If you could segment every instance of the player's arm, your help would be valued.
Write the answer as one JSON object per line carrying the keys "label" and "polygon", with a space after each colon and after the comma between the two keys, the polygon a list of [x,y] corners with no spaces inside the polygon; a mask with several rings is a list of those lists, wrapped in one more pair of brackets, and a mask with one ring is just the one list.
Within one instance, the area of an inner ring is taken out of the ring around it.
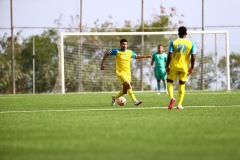
{"label": "player's arm", "polygon": [[192,74],[192,73],[194,69],[195,60],[196,54],[191,54],[191,66],[189,70],[188,71],[189,75]]}
{"label": "player's arm", "polygon": [[105,52],[105,53],[102,59],[100,69],[103,70],[104,70],[104,63],[106,59],[109,55],[109,52]]}
{"label": "player's arm", "polygon": [[167,57],[166,68],[166,72],[168,73],[170,69],[170,63],[172,58],[173,52],[169,52]]}
{"label": "player's arm", "polygon": [[136,55],[135,59],[150,58],[152,58],[152,55]]}
{"label": "player's arm", "polygon": [[195,43],[192,43],[193,46],[192,47],[191,52],[190,50],[191,55],[190,53],[191,58],[190,56],[190,61],[191,65],[189,70],[188,71],[189,76],[191,74],[192,74],[194,67],[196,54],[196,50]]}
{"label": "player's arm", "polygon": [[152,69],[155,61],[154,56],[154,55],[152,55],[151,64]]}
{"label": "player's arm", "polygon": [[151,63],[152,68],[153,67],[154,61],[152,58]]}
{"label": "player's arm", "polygon": [[166,68],[166,69],[167,74],[170,70],[170,63],[172,59],[174,49],[173,45],[173,41],[171,41],[169,45],[169,52],[167,57]]}

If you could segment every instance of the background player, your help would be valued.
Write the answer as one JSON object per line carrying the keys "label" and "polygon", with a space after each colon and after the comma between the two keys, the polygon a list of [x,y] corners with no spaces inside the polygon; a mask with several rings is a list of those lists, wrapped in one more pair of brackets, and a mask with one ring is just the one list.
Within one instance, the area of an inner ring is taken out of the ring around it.
{"label": "background player", "polygon": [[[185,92],[185,83],[187,79],[188,74],[192,74],[194,68],[195,58],[196,52],[195,45],[193,42],[186,38],[187,32],[187,31],[186,27],[182,26],[178,28],[178,32],[179,38],[174,40],[170,42],[168,58],[167,59],[166,70],[168,75],[167,76],[167,86],[169,94],[170,99],[171,98],[170,102],[168,106],[168,109],[172,109],[174,105],[175,99],[173,93],[174,88],[173,87],[173,82],[178,76],[179,82],[179,89],[178,104],[177,109],[183,109],[182,104],[184,98]],[[191,64],[189,69],[189,66],[190,62]]]}
{"label": "background player", "polygon": [[101,70],[104,70],[104,63],[106,59],[109,55],[114,56],[116,56],[116,73],[118,80],[122,86],[123,87],[122,89],[117,95],[113,96],[112,97],[112,106],[115,105],[116,99],[125,94],[128,93],[128,94],[131,98],[133,101],[135,106],[137,106],[141,104],[142,102],[141,100],[137,100],[134,94],[133,93],[131,83],[131,73],[130,69],[131,61],[132,58],[139,59],[146,58],[150,58],[153,56],[149,55],[138,55],[134,52],[131,50],[127,49],[128,41],[125,39],[121,39],[120,42],[120,49],[114,49],[109,51],[104,54],[101,64]]}
{"label": "background player", "polygon": [[167,94],[168,94],[166,86],[166,81],[167,77],[166,70],[167,54],[163,52],[163,47],[160,43],[158,46],[158,51],[153,54],[152,56],[151,67],[152,65],[152,68],[155,61],[154,70],[154,74],[157,81],[158,94],[160,94],[160,93],[161,85],[160,87],[161,80],[162,80],[164,87],[166,95]]}

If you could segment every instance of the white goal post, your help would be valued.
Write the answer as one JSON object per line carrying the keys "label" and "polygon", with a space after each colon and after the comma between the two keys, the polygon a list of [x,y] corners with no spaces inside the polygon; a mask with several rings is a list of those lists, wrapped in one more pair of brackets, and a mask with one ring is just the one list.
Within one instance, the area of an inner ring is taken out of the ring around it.
{"label": "white goal post", "polygon": [[[146,44],[148,38],[153,41],[158,37],[162,36],[163,38],[167,37],[166,44],[169,44],[170,40],[172,40],[179,37],[177,35],[178,32],[80,32],[76,33],[70,32],[68,33],[61,33],[61,42],[60,46],[61,48],[60,55],[61,53],[60,60],[60,67],[61,67],[60,71],[61,78],[60,82],[61,88],[61,93],[65,93],[66,92],[65,79],[65,68],[68,64],[65,64],[65,53],[64,53],[66,48],[65,46],[65,42],[67,38],[70,39],[70,37],[76,37],[72,39],[72,41],[77,43],[77,45],[83,45],[83,42],[82,37],[92,37],[98,40],[98,39],[111,36],[114,37],[120,37],[137,36],[142,37],[137,40],[139,45],[138,47],[143,49],[143,48],[147,47],[143,44]],[[204,44],[214,43],[214,39],[210,38],[204,38],[204,39],[201,37],[205,37],[209,34],[214,35],[216,40],[216,35],[223,35],[224,42],[221,44],[221,48],[217,50],[223,50],[224,56],[226,56],[226,68],[225,75],[221,77],[225,78],[226,76],[225,83],[225,90],[230,90],[230,74],[229,53],[229,36],[228,31],[188,31],[188,33],[187,37],[195,42],[195,39],[200,39],[198,43],[198,45],[203,45],[199,43],[202,41],[204,47],[206,45]],[[112,45],[111,41],[118,42],[119,45],[119,39],[115,38],[116,39],[113,38],[113,40],[109,40],[109,48],[117,48],[120,46]],[[201,50],[203,52],[205,51],[202,49],[197,51],[198,54],[201,54]],[[166,54],[168,52],[168,48],[166,47],[165,46],[165,50]],[[156,41],[155,47],[157,43],[162,43],[157,40]],[[216,87],[218,84],[218,82],[216,82]],[[99,47],[102,44],[98,44]],[[82,51],[85,48],[81,48]],[[216,69],[217,67],[217,61],[216,63]],[[127,47],[131,50],[132,48]],[[151,50],[153,54],[153,50],[149,49],[150,50]],[[141,49],[140,52],[139,54],[141,54]],[[100,65],[97,67],[100,68]],[[213,45],[210,47],[214,47]],[[209,80],[205,80],[203,81],[207,81]],[[96,42],[99,43],[99,41]],[[193,39],[191,38],[194,37]],[[81,56],[80,59],[82,58]],[[82,71],[77,71],[80,72]]]}

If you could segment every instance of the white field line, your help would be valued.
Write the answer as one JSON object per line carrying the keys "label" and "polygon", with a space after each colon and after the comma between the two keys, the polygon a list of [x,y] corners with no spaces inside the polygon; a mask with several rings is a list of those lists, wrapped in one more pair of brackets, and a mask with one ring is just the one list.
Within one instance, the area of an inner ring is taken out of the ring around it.
{"label": "white field line", "polygon": [[[65,109],[59,110],[30,110],[14,111],[0,111],[0,114],[13,113],[32,113],[49,112],[76,112],[93,111],[114,111],[131,110],[148,110],[163,109],[167,109],[167,107],[143,107],[145,108],[138,107],[140,108],[134,107],[136,108],[105,108],[89,109],[69,109],[63,110]],[[187,106],[183,108],[185,109],[192,108],[222,108],[226,106]],[[240,105],[230,105],[232,106],[228,106],[225,108],[234,107],[240,107]]]}

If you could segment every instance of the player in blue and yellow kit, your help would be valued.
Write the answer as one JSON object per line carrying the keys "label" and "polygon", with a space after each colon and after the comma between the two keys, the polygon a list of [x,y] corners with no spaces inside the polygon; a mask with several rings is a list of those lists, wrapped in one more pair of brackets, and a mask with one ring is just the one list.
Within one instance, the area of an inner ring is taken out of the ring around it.
{"label": "player in blue and yellow kit", "polygon": [[150,58],[153,56],[149,55],[138,55],[134,52],[131,50],[127,49],[127,43],[128,43],[126,39],[121,39],[120,42],[120,49],[114,49],[109,51],[104,54],[101,64],[101,70],[104,70],[104,63],[106,59],[109,55],[114,56],[116,56],[116,73],[118,80],[123,87],[123,88],[116,96],[112,96],[112,106],[116,104],[115,103],[116,99],[123,95],[128,93],[128,94],[131,98],[133,101],[135,106],[137,106],[141,104],[142,102],[141,100],[137,100],[133,93],[131,83],[131,68],[130,70],[131,60],[132,58],[139,59],[146,58]]}
{"label": "player in blue and yellow kit", "polygon": [[[178,104],[177,109],[183,109],[182,104],[184,98],[185,92],[185,84],[188,75],[192,74],[194,67],[196,52],[195,44],[193,42],[186,38],[187,32],[187,31],[186,27],[182,26],[178,28],[178,32],[179,38],[174,40],[170,42],[168,58],[167,59],[166,70],[168,75],[167,76],[167,86],[169,94],[170,99],[171,98],[170,102],[168,106],[168,109],[172,109],[174,105],[175,99],[173,93],[173,82],[178,76],[179,83],[179,87]],[[189,65],[190,63],[190,67],[189,69]]]}
{"label": "player in blue and yellow kit", "polygon": [[157,81],[158,94],[160,94],[160,89],[161,87],[160,88],[161,79],[164,85],[165,93],[168,94],[166,87],[166,83],[167,75],[166,70],[167,54],[163,52],[163,47],[160,43],[158,46],[158,51],[154,53],[152,57],[152,58],[151,64],[152,68],[154,63],[154,74]]}

